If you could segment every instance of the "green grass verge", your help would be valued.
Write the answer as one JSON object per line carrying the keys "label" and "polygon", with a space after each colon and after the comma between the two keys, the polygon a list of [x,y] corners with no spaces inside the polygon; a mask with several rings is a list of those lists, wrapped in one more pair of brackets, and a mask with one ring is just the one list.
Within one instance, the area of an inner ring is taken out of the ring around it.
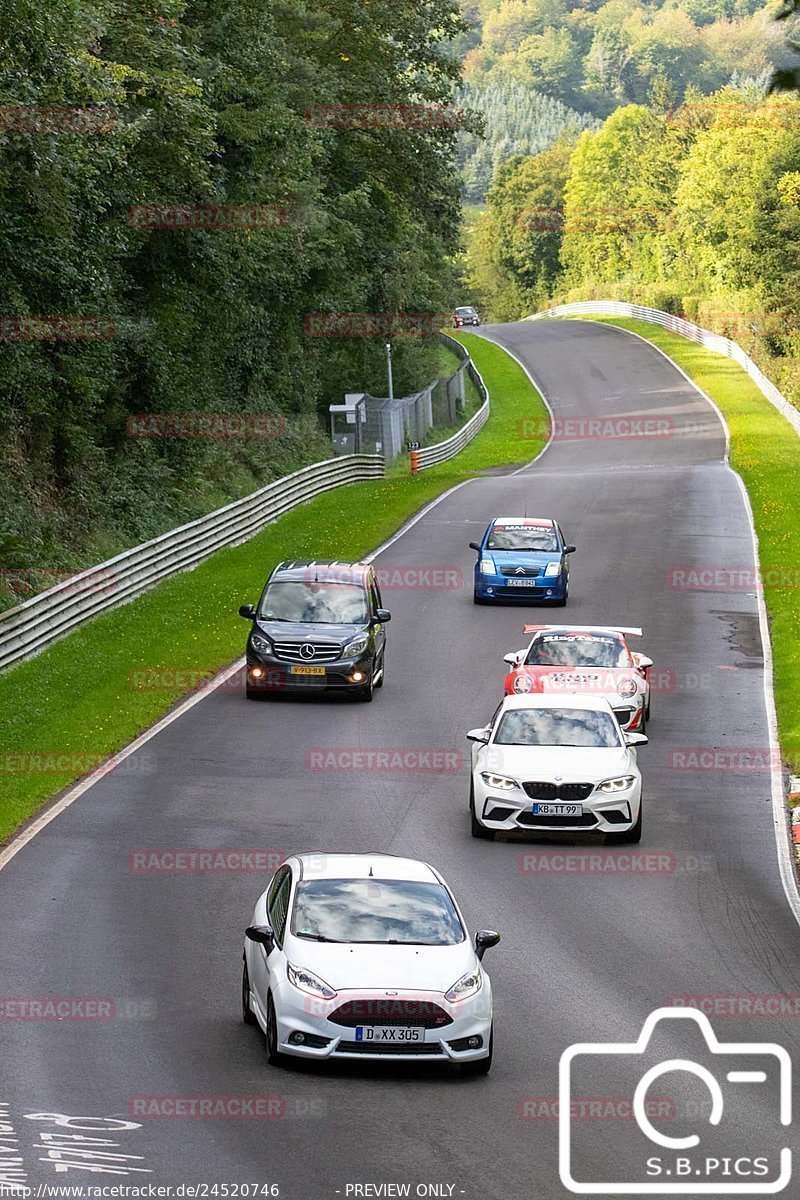
{"label": "green grass verge", "polygon": [[743,479],[750,497],[758,539],[765,602],[770,624],[774,664],[774,687],[782,755],[794,774],[800,774],[800,639],[796,633],[800,627],[800,491],[797,485],[800,444],[797,434],[736,363],[693,342],[645,322],[617,317],[589,318],[636,332],[667,353],[717,404],[727,420],[731,441],[731,464]]}
{"label": "green grass verge", "polygon": [[[208,677],[243,653],[246,626],[237,614],[238,604],[256,599],[270,568],[281,558],[310,556],[356,559],[375,548],[426,502],[477,471],[533,458],[545,437],[520,442],[520,422],[533,418],[540,430],[548,424],[545,407],[523,371],[500,347],[469,334],[460,334],[490,390],[493,411],[487,425],[461,455],[412,479],[406,466],[382,480],[340,488],[290,512],[241,546],[220,552],[191,572],[175,576],[144,596],[87,624],[37,657],[0,677],[0,777],[4,781],[0,808],[0,843],[51,797],[85,773],[96,762],[112,755],[166,712],[187,689],[186,681]],[[137,689],[136,678],[172,670],[182,672],[182,678],[165,690]],[[27,756],[35,755],[50,769],[45,771]]]}

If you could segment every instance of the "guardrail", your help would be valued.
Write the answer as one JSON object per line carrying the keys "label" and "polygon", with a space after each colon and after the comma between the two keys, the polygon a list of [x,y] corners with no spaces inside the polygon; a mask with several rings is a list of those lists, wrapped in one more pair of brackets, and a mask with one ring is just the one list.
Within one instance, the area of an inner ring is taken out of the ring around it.
{"label": "guardrail", "polygon": [[490,412],[490,403],[488,391],[481,376],[464,347],[457,341],[444,334],[439,334],[440,340],[461,354],[467,355],[460,370],[465,370],[474,383],[483,402],[477,412],[451,437],[437,444],[410,452],[412,475],[455,457],[474,438],[489,418]]}
{"label": "guardrail", "polygon": [[611,301],[585,301],[556,306],[525,319],[534,320],[549,317],[589,314],[625,316],[656,324],[726,356],[737,362],[756,385],[768,401],[778,410],[800,435],[800,411],[787,401],[775,385],[765,375],[738,344],[723,336],[704,329],[684,319],[662,311],[625,302]]}
{"label": "guardrail", "polygon": [[0,671],[31,657],[98,614],[133,599],[170,576],[192,568],[217,551],[244,542],[279,516],[324,492],[343,485],[384,476],[385,468],[382,455],[353,455],[318,462],[278,479],[253,493],[86,570],[0,614]]}

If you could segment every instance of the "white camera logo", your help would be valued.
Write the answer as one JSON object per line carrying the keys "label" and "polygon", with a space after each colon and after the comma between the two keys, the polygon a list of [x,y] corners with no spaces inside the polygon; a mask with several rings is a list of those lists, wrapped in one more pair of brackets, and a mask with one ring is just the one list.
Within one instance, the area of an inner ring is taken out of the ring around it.
{"label": "white camera logo", "polygon": [[[663,1019],[693,1020],[700,1029],[712,1055],[775,1057],[778,1065],[779,1111],[781,1126],[791,1124],[791,1060],[785,1048],[773,1043],[720,1043],[707,1017],[697,1010],[685,1008],[662,1008],[652,1012],[645,1022],[638,1041],[631,1043],[579,1043],[568,1048],[561,1056],[559,1071],[559,1166],[561,1181],[568,1190],[577,1194],[755,1194],[776,1193],[784,1189],[792,1177],[792,1154],[787,1146],[780,1150],[780,1178],[765,1182],[719,1180],[701,1182],[695,1178],[682,1183],[672,1176],[669,1181],[617,1182],[585,1182],[574,1179],[572,1169],[572,1063],[578,1056],[641,1055],[645,1053],[656,1025]],[[718,1078],[705,1067],[686,1059],[669,1059],[652,1067],[642,1075],[634,1092],[633,1113],[638,1128],[650,1141],[669,1151],[687,1151],[700,1145],[700,1136],[671,1137],[654,1127],[646,1112],[647,1093],[654,1082],[666,1073],[682,1071],[693,1075],[705,1082],[711,1097],[710,1125],[719,1126],[724,1112],[724,1097]],[[766,1083],[768,1074],[762,1070],[731,1070],[724,1073],[725,1079],[731,1084]]]}

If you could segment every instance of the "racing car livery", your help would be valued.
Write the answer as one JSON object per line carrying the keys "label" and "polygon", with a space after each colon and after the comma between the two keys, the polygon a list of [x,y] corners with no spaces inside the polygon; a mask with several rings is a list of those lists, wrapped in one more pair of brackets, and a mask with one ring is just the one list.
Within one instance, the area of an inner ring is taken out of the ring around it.
{"label": "racing car livery", "polygon": [[495,601],[538,601],[563,606],[567,603],[569,591],[569,555],[575,551],[575,546],[567,544],[556,521],[547,517],[494,517],[488,526],[480,543],[470,541],[470,547],[478,552],[474,573],[474,603],[485,604]]}
{"label": "racing car livery", "polygon": [[622,728],[629,732],[644,732],[650,713],[650,689],[649,676],[652,660],[645,655],[629,651],[626,636],[642,636],[642,628],[559,625],[525,625],[524,632],[534,634],[528,648],[505,655],[504,660],[512,668],[505,678],[504,695],[536,693],[555,694],[593,694],[603,696],[608,700]]}

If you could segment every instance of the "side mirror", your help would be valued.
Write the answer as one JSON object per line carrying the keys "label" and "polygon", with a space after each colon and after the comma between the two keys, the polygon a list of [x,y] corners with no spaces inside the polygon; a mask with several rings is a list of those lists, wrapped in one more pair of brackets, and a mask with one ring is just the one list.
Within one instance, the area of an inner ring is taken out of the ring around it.
{"label": "side mirror", "polygon": [[515,652],[504,655],[503,661],[513,667],[519,666],[520,662],[520,652]]}
{"label": "side mirror", "polygon": [[481,544],[476,542],[472,541],[469,543],[469,547],[481,553],[482,548]]}
{"label": "side mirror", "polygon": [[563,552],[566,554],[570,554],[576,552],[576,547],[571,544],[565,546]]}
{"label": "side mirror", "polygon": [[649,738],[643,734],[635,732],[623,733],[625,744],[631,747],[648,745]]}
{"label": "side mirror", "polygon": [[252,620],[256,615],[256,611],[254,605],[250,604],[246,604],[239,607],[238,612],[241,617]]}
{"label": "side mirror", "polygon": [[632,654],[634,664],[637,669],[644,670],[653,666],[653,660],[649,657],[643,654],[637,652]]}
{"label": "side mirror", "polygon": [[475,949],[477,957],[481,960],[486,950],[497,945],[501,941],[501,936],[498,932],[490,930],[480,930],[476,933],[475,940]]}
{"label": "side mirror", "polygon": [[382,608],[376,609],[375,618],[376,623],[385,623],[391,620],[391,613],[387,610]]}
{"label": "side mirror", "polygon": [[490,731],[488,727],[471,729],[466,735],[467,739],[471,741],[484,744],[488,743],[490,735]]}
{"label": "side mirror", "polygon": [[245,936],[251,941],[264,946],[268,956],[275,947],[275,939],[273,930],[268,926],[255,926],[246,928]]}

